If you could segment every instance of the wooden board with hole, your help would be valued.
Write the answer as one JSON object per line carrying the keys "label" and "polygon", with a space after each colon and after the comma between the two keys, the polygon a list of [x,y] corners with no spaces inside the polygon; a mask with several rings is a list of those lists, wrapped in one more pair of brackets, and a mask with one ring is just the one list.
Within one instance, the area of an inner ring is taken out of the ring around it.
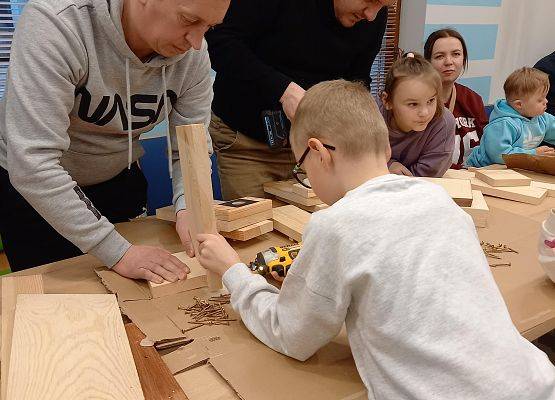
{"label": "wooden board with hole", "polygon": [[474,177],[471,181],[472,189],[481,191],[485,195],[487,195],[524,203],[536,205],[541,203],[547,195],[547,190],[542,188],[530,186],[502,187],[494,187]]}
{"label": "wooden board with hole", "polygon": [[270,220],[265,220],[239,229],[231,232],[221,232],[221,235],[228,239],[240,241],[247,241],[254,238],[270,232],[273,230],[273,222]]}
{"label": "wooden board with hole", "polygon": [[302,242],[302,235],[304,231],[304,228],[310,219],[311,214],[292,205],[288,205],[286,206],[278,207],[274,209],[274,214],[273,219],[274,225],[274,229],[284,234],[290,238],[298,242]]}
{"label": "wooden board with hole", "polygon": [[24,294],[18,296],[15,315],[7,395],[7,400],[70,400],[95,398],[100,399],[135,400],[144,399],[139,379],[115,295],[107,294]]}
{"label": "wooden board with hole", "polygon": [[436,184],[442,186],[452,199],[457,204],[462,207],[471,207],[473,198],[472,194],[472,190],[470,180],[462,179],[440,178],[420,178]]}
{"label": "wooden board with hole", "polygon": [[216,221],[218,232],[232,232],[245,227],[267,220],[271,219],[273,215],[273,210],[271,209],[259,213],[253,214],[249,216],[231,221],[227,221],[219,220]]}
{"label": "wooden board with hole", "polygon": [[265,192],[273,195],[285,200],[300,204],[306,206],[312,206],[323,203],[318,197],[313,197],[307,198],[302,196],[298,194],[293,192],[293,187],[296,181],[292,180],[286,181],[269,182],[264,184],[264,190]]}
{"label": "wooden board with hole", "polygon": [[199,263],[195,258],[189,258],[185,252],[183,252],[172,254],[189,267],[190,271],[185,280],[179,280],[175,282],[164,281],[164,282],[160,284],[154,283],[149,281],[148,284],[152,297],[157,298],[191,290],[207,286],[207,271]]}
{"label": "wooden board with hole", "polygon": [[214,205],[214,209],[217,220],[228,221],[232,221],[250,216],[251,215],[260,213],[272,209],[272,203],[270,199],[266,199],[251,197],[245,197],[238,199],[224,202]]}
{"label": "wooden board with hole", "polygon": [[509,169],[503,170],[479,170],[475,171],[475,177],[491,186],[498,187],[530,186],[531,180],[530,178],[513,170]]}
{"label": "wooden board with hole", "polygon": [[476,227],[486,227],[490,211],[482,193],[478,190],[472,190],[473,198],[472,205],[469,207],[460,207],[471,216]]}

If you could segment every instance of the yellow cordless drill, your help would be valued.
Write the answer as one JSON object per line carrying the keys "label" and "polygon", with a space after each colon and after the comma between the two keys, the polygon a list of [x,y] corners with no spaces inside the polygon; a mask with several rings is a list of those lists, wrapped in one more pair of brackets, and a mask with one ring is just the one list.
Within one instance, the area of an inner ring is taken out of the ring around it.
{"label": "yellow cordless drill", "polygon": [[269,274],[272,272],[276,272],[281,277],[285,277],[293,261],[297,256],[301,248],[301,243],[278,247],[272,247],[265,251],[258,253],[255,260],[250,263],[250,269],[254,272],[263,275]]}

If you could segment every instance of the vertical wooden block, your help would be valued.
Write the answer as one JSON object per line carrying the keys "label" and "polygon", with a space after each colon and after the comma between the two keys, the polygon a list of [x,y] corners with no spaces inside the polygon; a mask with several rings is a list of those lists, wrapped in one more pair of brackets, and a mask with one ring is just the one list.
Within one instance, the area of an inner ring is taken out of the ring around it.
{"label": "vertical wooden block", "polygon": [[[211,174],[205,128],[203,124],[196,124],[176,127],[181,169],[185,190],[185,199],[192,223],[190,227],[195,253],[198,254],[198,243],[195,236],[200,233],[217,233],[216,220],[213,205],[213,196],[211,180]],[[213,290],[222,288],[221,278],[208,270],[208,287]]]}

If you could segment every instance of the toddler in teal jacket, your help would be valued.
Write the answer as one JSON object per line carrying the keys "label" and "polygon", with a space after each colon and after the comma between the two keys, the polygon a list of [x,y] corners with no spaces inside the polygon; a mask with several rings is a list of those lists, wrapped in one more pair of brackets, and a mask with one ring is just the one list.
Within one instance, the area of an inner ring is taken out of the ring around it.
{"label": "toddler in teal jacket", "polygon": [[494,164],[504,164],[501,154],[518,154],[516,153],[554,155],[554,150],[548,146],[539,146],[543,141],[555,145],[555,116],[545,112],[547,104],[546,96],[549,89],[549,80],[547,74],[533,68],[526,67],[513,72],[506,81],[504,87],[506,99],[497,101],[490,117],[490,122],[484,129],[484,133],[479,146],[475,147],[466,162],[466,166],[482,167]]}

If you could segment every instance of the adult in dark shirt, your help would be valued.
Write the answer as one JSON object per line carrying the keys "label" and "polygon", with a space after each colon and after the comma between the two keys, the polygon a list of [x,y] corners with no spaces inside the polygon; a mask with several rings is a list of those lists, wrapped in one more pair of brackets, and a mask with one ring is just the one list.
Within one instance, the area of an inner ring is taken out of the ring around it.
{"label": "adult in dark shirt", "polygon": [[548,74],[550,83],[550,89],[547,96],[548,103],[546,111],[551,114],[555,116],[555,52],[554,52],[538,61],[534,67]]}
{"label": "adult in dark shirt", "polygon": [[285,121],[294,119],[295,111],[306,90],[318,82],[334,79],[360,80],[369,85],[371,66],[380,49],[387,22],[387,6],[395,4],[395,0],[233,0],[224,21],[206,35],[213,69],[217,72],[215,83],[210,132],[217,155],[223,198],[230,199],[246,196],[264,196],[263,183],[275,180],[289,179],[295,160],[289,147],[269,149],[262,121],[263,110],[283,111]]}

